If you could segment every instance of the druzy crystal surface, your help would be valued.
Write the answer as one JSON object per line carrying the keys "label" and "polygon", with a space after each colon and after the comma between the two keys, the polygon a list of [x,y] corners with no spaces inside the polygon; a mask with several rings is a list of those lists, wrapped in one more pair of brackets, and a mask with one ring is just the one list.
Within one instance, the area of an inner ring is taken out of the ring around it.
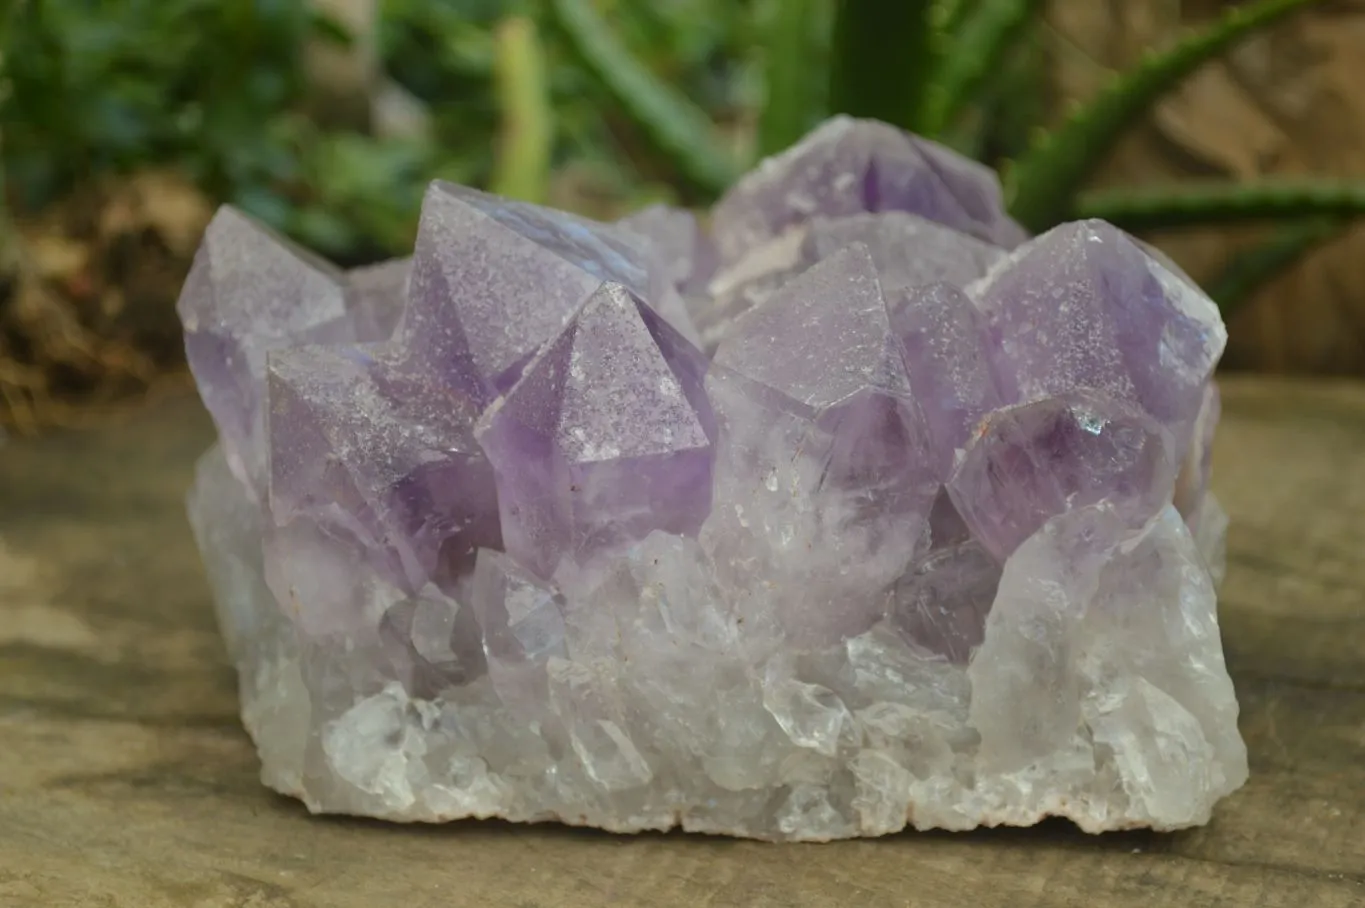
{"label": "druzy crystal surface", "polygon": [[822,840],[919,828],[1031,823],[1058,814],[1089,830],[1198,825],[1248,772],[1215,612],[1226,519],[1208,491],[1209,451],[1220,408],[1212,374],[1226,339],[1216,308],[1188,279],[1143,245],[1103,222],[1071,223],[1030,239],[1005,215],[991,174],[938,146],[881,124],[839,118],[743,178],[706,217],[658,206],[609,225],[439,182],[428,189],[413,257],[344,273],[226,208],[211,224],[180,301],[189,359],[220,440],[201,460],[188,505],[267,784],[319,810],[425,822],[479,816],[569,822],[620,831],[675,828],[769,839]]}

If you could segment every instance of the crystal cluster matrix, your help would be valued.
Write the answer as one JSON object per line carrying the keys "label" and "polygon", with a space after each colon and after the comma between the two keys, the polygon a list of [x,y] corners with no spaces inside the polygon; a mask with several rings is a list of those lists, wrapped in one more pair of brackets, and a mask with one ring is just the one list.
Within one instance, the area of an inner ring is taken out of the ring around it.
{"label": "crystal cluster matrix", "polygon": [[1105,222],[1073,222],[1031,238],[1004,214],[993,174],[939,146],[877,123],[837,117],[740,180],[700,224],[690,213],[658,206],[607,224],[437,181],[426,192],[413,256],[349,273],[309,255],[228,207],[213,219],[178,304],[190,363],[219,438],[200,462],[188,505],[267,784],[316,810],[421,822],[473,817],[560,821],[622,831],[675,828],[775,840],[824,840],[918,828],[963,829],[1065,816],[1086,830],[1199,825],[1248,772],[1214,607],[1226,520],[1206,486],[1219,397],[1211,376],[1227,337],[1214,304],[1169,262]]}

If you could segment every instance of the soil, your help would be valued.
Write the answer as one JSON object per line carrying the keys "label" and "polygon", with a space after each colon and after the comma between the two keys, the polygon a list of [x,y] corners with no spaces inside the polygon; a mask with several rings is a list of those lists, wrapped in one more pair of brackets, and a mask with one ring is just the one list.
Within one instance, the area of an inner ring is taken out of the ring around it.
{"label": "soil", "polygon": [[133,403],[164,386],[185,382],[182,345],[174,305],[193,254],[213,210],[210,202],[191,185],[171,173],[147,172],[76,194],[37,219],[12,226],[19,254],[12,257],[0,283],[0,425],[27,435],[49,426],[88,422],[120,404]]}

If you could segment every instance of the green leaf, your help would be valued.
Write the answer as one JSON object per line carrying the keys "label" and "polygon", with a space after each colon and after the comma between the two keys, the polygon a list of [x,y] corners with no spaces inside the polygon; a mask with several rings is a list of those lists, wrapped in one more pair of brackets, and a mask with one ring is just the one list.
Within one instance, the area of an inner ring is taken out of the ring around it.
{"label": "green leaf", "polygon": [[311,9],[310,14],[310,29],[320,39],[334,46],[345,48],[349,48],[355,45],[355,38],[345,24],[319,9]]}
{"label": "green leaf", "polygon": [[976,12],[981,0],[940,0],[935,5],[934,15],[936,20],[936,26],[939,33],[949,35],[956,33],[968,18]]}
{"label": "green leaf", "polygon": [[492,191],[503,196],[538,203],[544,201],[548,188],[553,138],[553,114],[550,106],[545,57],[534,21],[526,17],[507,18],[496,27],[497,59],[495,68],[497,93],[502,113],[502,121],[498,156],[491,185]]}
{"label": "green leaf", "polygon": [[1133,232],[1265,221],[1296,220],[1326,216],[1341,217],[1365,217],[1365,182],[1265,180],[1251,183],[1190,183],[1134,190],[1101,190],[1083,193],[1071,215],[1077,218],[1099,218]]}
{"label": "green leaf", "polygon": [[990,78],[1001,71],[1011,49],[1037,20],[1045,4],[1045,0],[984,0],[979,9],[967,16],[954,30],[943,35],[944,47],[929,85],[921,127],[925,135],[937,135],[949,125],[965,106],[974,101]]}
{"label": "green leaf", "polygon": [[765,156],[780,152],[796,142],[804,135],[817,117],[819,67],[813,65],[815,43],[813,25],[821,0],[787,0],[774,6],[772,21],[768,23],[764,75],[766,95],[759,122],[759,151]]}
{"label": "green leaf", "polygon": [[662,152],[667,154],[686,181],[709,194],[718,194],[726,189],[737,175],[738,169],[733,159],[713,137],[712,123],[701,109],[659,79],[620,43],[604,21],[586,0],[548,0],[553,19],[582,63],[612,94]]}
{"label": "green leaf", "polygon": [[933,65],[934,43],[933,36],[934,0],[837,0],[833,37],[829,96],[830,112],[880,120],[910,130],[919,131]]}
{"label": "green leaf", "polygon": [[1012,159],[1027,149],[1041,124],[1045,123],[1049,112],[1048,88],[1051,76],[1051,56],[1043,39],[1042,29],[1036,27],[1028,30],[1010,51],[996,76],[992,77],[981,95],[966,113],[981,120],[983,127],[983,147],[976,159],[993,166]]}
{"label": "green leaf", "polygon": [[1229,317],[1253,297],[1256,291],[1273,279],[1293,267],[1315,248],[1339,236],[1349,222],[1346,218],[1326,217],[1283,225],[1264,241],[1233,256],[1219,275],[1207,283],[1206,290],[1219,306],[1225,318]]}
{"label": "green leaf", "polygon": [[1027,228],[1039,232],[1063,220],[1074,206],[1076,194],[1126,130],[1182,79],[1243,39],[1294,12],[1329,0],[1256,0],[1226,12],[1217,23],[1189,35],[1167,50],[1152,52],[1133,69],[1120,75],[1090,103],[1082,107],[1055,131],[1041,135],[1035,145],[1007,171],[1007,194],[1012,214]]}

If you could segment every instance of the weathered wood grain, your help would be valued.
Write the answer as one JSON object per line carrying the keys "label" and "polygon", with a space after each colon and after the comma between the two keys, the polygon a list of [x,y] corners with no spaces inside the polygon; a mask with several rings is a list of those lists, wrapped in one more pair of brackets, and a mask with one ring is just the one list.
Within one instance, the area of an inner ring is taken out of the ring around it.
{"label": "weathered wood grain", "polygon": [[1253,771],[1249,785],[1220,806],[1210,826],[1183,833],[1086,836],[1065,824],[964,834],[918,834],[817,846],[779,846],[684,835],[616,837],[584,830],[470,822],[429,829],[314,817],[257,784],[255,756],[236,719],[235,684],[218,642],[181,503],[193,460],[210,437],[206,421],[192,401],[171,402],[115,428],[0,447],[0,907],[25,908],[79,906],[235,908],[463,908],[568,908],[609,906],[1019,908],[1182,906],[1186,908],[1363,908],[1365,904],[1365,385],[1295,385],[1243,379],[1228,383],[1214,481],[1234,519],[1222,615],[1228,657],[1241,697]]}

